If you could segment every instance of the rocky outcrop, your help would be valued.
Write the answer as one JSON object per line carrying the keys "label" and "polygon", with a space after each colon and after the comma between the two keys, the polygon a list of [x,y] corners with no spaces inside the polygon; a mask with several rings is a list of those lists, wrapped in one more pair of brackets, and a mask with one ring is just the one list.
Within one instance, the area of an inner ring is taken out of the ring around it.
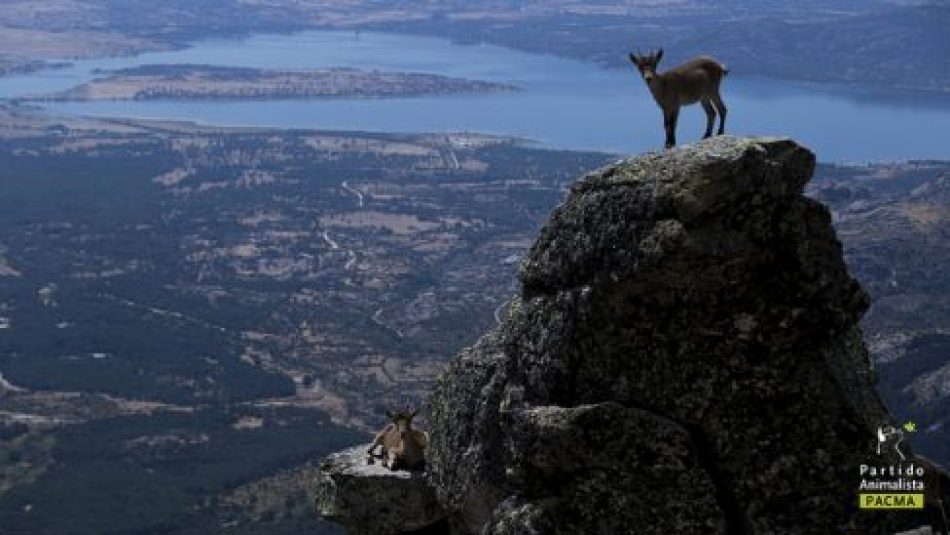
{"label": "rocky outcrop", "polygon": [[452,514],[460,532],[529,534],[624,533],[890,533],[927,523],[916,513],[874,513],[857,510],[859,464],[898,462],[893,451],[875,455],[875,431],[889,419],[874,390],[865,347],[856,323],[868,307],[868,297],[848,273],[826,208],[801,194],[814,168],[815,156],[791,140],[720,138],[620,162],[580,180],[544,227],[521,268],[522,293],[512,303],[504,323],[457,357],[439,382],[429,406],[431,442],[428,454],[429,478],[442,506]]}
{"label": "rocky outcrop", "polygon": [[867,354],[857,323],[868,307],[868,296],[848,273],[826,207],[802,194],[816,163],[812,153],[790,140],[718,137],[694,145],[626,160],[583,178],[554,212],[521,267],[522,292],[512,300],[503,324],[457,356],[441,377],[428,405],[427,487],[418,476],[377,478],[358,452],[328,460],[321,510],[360,533],[391,533],[397,518],[448,519],[454,534],[757,534],[894,533],[939,521],[937,492],[929,491],[927,512],[874,512],[858,510],[859,466],[899,464],[893,442],[876,454],[878,427],[892,422],[874,390]]}
{"label": "rocky outcrop", "polygon": [[428,485],[422,472],[414,471],[392,471],[382,466],[378,460],[373,464],[368,464],[366,453],[369,443],[331,455],[323,461],[314,486],[317,513],[326,518],[343,524],[351,535],[383,535],[418,532],[437,524],[447,516],[436,500],[433,489]]}

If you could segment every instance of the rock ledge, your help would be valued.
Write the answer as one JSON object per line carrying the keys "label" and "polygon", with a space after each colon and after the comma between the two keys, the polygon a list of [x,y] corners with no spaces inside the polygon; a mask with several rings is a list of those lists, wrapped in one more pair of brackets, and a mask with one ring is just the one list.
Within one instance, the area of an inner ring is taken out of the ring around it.
{"label": "rock ledge", "polygon": [[382,466],[378,460],[373,464],[367,464],[366,452],[369,443],[329,455],[322,463],[315,485],[315,499],[317,512],[323,517],[341,523],[351,535],[363,535],[376,534],[383,535],[414,532],[433,525],[445,518],[446,514],[436,500],[434,491],[428,484],[423,473],[400,470],[392,471]]}

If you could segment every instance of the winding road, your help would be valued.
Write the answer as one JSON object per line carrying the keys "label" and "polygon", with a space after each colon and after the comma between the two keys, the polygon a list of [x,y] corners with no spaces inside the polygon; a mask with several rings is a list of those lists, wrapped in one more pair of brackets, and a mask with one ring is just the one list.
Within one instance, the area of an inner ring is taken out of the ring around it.
{"label": "winding road", "polygon": [[331,250],[337,250],[340,248],[338,243],[330,237],[329,232],[325,230],[322,235],[325,242],[330,246]]}
{"label": "winding road", "polygon": [[365,204],[364,194],[358,190],[348,185],[348,181],[344,180],[341,185],[342,188],[356,196],[358,200],[358,207],[363,208]]}

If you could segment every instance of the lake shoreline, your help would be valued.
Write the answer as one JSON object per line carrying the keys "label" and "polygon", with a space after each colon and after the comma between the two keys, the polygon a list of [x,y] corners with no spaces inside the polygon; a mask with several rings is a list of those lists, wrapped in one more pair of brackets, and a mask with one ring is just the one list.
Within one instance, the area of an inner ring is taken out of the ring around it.
{"label": "lake shoreline", "polygon": [[[73,67],[11,79],[0,77],[0,93],[8,102],[26,94],[58,93],[90,81],[103,72],[152,64],[204,64],[218,67],[287,70],[342,68],[416,73],[520,87],[518,92],[489,92],[359,98],[349,95],[330,98],[272,98],[176,100],[166,98],[83,102],[41,102],[50,113],[62,115],[190,120],[210,125],[405,133],[473,131],[535,140],[541,147],[628,154],[663,147],[662,117],[646,88],[632,70],[605,69],[584,61],[526,53],[498,46],[461,46],[444,39],[387,33],[340,31],[310,31],[253,36],[236,41],[209,40],[181,51],[144,54],[119,60],[78,61]],[[791,136],[812,147],[822,161],[856,163],[950,158],[940,138],[950,137],[950,100],[870,94],[847,87],[828,88],[825,84],[793,83],[731,75],[724,83],[723,95],[731,110],[725,131],[738,135]],[[678,132],[682,143],[699,140],[706,119],[698,106],[684,108]]]}
{"label": "lake shoreline", "polygon": [[476,94],[515,91],[522,90],[512,85],[423,73],[370,71],[345,68],[294,70],[281,70],[178,64],[174,65],[147,65],[98,73],[103,75],[78,86],[56,93],[23,97],[16,100],[30,102],[75,102],[153,100],[185,101],[194,100],[267,100],[307,98],[385,98],[464,93]]}
{"label": "lake shoreline", "polygon": [[[290,37],[296,35],[317,32],[347,33],[355,35],[376,33],[412,37],[423,37],[444,40],[458,46],[482,46],[487,45],[535,55],[547,55],[560,59],[583,62],[608,71],[625,72],[628,70],[610,62],[562,53],[558,49],[540,54],[531,47],[509,45],[502,42],[491,42],[455,37],[436,31],[419,28],[381,27],[369,25],[357,27],[315,26],[259,32],[228,32],[205,39],[176,39],[159,46],[134,50],[129,53],[105,53],[76,59],[48,60],[30,60],[12,64],[8,69],[0,69],[0,83],[5,78],[56,70],[72,66],[75,61],[124,58],[131,59],[150,53],[183,51],[197,47],[206,42],[231,41],[245,41],[256,37],[277,36]],[[936,105],[950,105],[950,87],[939,90],[926,90],[914,85],[901,85],[879,84],[859,81],[847,82],[790,76],[780,77],[752,73],[741,75],[746,80],[761,80],[774,83],[783,82],[795,86],[842,96],[871,100],[906,97],[921,98]],[[0,96],[0,101],[11,99]]]}

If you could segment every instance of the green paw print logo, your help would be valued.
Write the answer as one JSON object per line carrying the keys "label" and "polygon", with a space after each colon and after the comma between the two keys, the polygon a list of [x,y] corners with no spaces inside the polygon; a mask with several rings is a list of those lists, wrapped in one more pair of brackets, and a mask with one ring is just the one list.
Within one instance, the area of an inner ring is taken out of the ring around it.
{"label": "green paw print logo", "polygon": [[911,433],[915,433],[917,430],[917,426],[915,422],[911,421],[908,421],[903,424],[903,428],[906,432]]}

